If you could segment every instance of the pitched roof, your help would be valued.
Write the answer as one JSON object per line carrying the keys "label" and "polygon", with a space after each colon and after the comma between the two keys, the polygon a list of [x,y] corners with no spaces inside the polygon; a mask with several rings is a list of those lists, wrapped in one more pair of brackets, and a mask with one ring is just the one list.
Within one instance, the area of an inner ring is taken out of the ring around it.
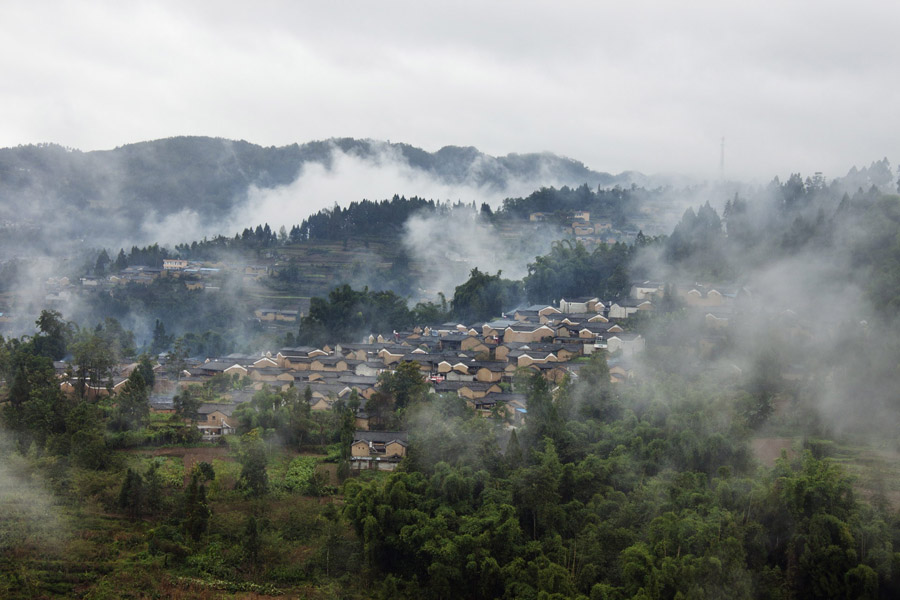
{"label": "pitched roof", "polygon": [[196,412],[201,415],[207,415],[217,411],[221,412],[227,416],[231,416],[234,410],[239,405],[235,404],[211,403],[201,403]]}
{"label": "pitched roof", "polygon": [[360,441],[371,443],[388,443],[392,441],[397,441],[407,445],[408,441],[408,432],[404,431],[356,431],[354,435],[354,443]]}

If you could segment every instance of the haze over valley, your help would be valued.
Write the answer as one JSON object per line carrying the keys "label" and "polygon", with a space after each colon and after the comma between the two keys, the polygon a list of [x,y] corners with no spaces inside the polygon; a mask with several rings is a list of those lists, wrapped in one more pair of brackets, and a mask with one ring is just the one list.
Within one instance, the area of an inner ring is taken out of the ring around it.
{"label": "haze over valley", "polygon": [[896,126],[898,7],[884,2],[760,4],[575,3],[340,3],[29,2],[9,0],[0,21],[0,107],[6,124],[0,132],[0,598],[231,598],[593,600],[900,598],[900,192]]}

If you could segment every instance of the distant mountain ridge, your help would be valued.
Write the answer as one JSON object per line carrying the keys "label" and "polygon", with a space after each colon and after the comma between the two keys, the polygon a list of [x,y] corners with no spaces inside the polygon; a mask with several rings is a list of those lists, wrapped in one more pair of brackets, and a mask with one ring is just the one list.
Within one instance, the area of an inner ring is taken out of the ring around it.
{"label": "distant mountain ridge", "polygon": [[[175,137],[120,146],[114,149],[84,152],[52,144],[31,145],[0,149],[0,222],[52,225],[59,234],[95,237],[102,242],[114,228],[124,233],[137,231],[140,223],[150,216],[159,220],[189,207],[219,223],[247,198],[251,188],[269,189],[292,184],[305,165],[317,163],[329,170],[340,153],[371,162],[375,166],[394,161],[447,185],[467,185],[496,194],[506,192],[514,181],[520,191],[524,182],[531,190],[550,185],[627,185],[636,180],[633,174],[613,175],[588,169],[582,162],[548,153],[510,154],[496,158],[471,147],[447,146],[433,153],[408,144],[341,138],[266,148],[249,142],[206,137]],[[347,203],[362,198],[346,198]]]}
{"label": "distant mountain ridge", "polygon": [[125,145],[111,150],[83,152],[51,144],[31,145],[0,149],[0,199],[9,200],[12,194],[27,192],[36,187],[43,193],[55,193],[77,204],[104,199],[112,185],[123,201],[155,201],[184,200],[187,193],[196,201],[198,193],[220,208],[225,196],[241,191],[251,184],[265,189],[291,183],[303,165],[311,162],[330,167],[337,151],[365,159],[374,159],[387,155],[401,158],[411,167],[433,176],[443,183],[454,184],[466,183],[502,192],[513,179],[554,180],[566,185],[610,185],[630,183],[634,174],[613,175],[589,169],[581,162],[546,152],[492,157],[473,147],[446,146],[432,153],[408,144],[346,138],[339,138],[278,147],[264,147],[248,142],[206,137],[176,137]]}
{"label": "distant mountain ridge", "polygon": [[[206,137],[175,137],[129,144],[110,150],[82,152],[53,144],[31,145],[0,149],[0,220],[6,223],[50,224],[62,235],[96,236],[102,242],[115,227],[122,232],[137,231],[140,223],[151,214],[159,220],[189,208],[220,222],[247,198],[251,188],[269,189],[292,184],[305,165],[317,163],[330,170],[340,152],[377,165],[396,161],[445,185],[467,185],[494,194],[507,192],[515,182],[521,191],[523,182],[532,190],[551,185],[628,185],[642,176],[630,172],[617,175],[595,171],[578,161],[548,153],[511,154],[500,157],[490,156],[473,147],[447,146],[433,153],[408,144],[349,138],[339,138],[278,147],[265,147],[248,142]],[[347,203],[362,198],[346,198]]]}

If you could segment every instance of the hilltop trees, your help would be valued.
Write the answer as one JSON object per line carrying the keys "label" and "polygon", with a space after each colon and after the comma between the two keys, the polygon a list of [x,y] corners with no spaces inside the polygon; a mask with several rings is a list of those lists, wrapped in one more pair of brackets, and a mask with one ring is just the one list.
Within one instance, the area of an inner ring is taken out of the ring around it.
{"label": "hilltop trees", "polygon": [[35,352],[52,360],[60,360],[67,354],[67,346],[72,340],[74,329],[73,323],[65,322],[60,312],[46,309],[41,311],[40,315],[36,322],[40,332],[32,338]]}
{"label": "hilltop trees", "polygon": [[412,324],[412,317],[404,299],[389,291],[371,291],[367,288],[358,291],[345,284],[334,288],[326,299],[315,297],[311,302],[309,315],[302,319],[297,339],[300,344],[321,345],[338,340],[349,341],[356,340],[371,332],[386,332],[407,327]]}
{"label": "hilltop trees", "polygon": [[725,237],[721,219],[708,202],[695,213],[692,208],[688,208],[668,239],[665,246],[665,257],[670,263],[681,266],[697,276],[706,279],[720,280],[729,276],[728,265],[725,259]]}
{"label": "hilltop trees", "polygon": [[469,280],[455,288],[451,306],[454,317],[462,322],[471,322],[485,321],[499,316],[506,310],[514,307],[520,300],[522,296],[521,282],[501,278],[500,270],[494,275],[481,272],[477,267],[471,270]]}
{"label": "hilltop trees", "polygon": [[573,243],[569,240],[554,242],[549,254],[537,257],[528,266],[528,274],[523,280],[526,296],[531,303],[550,303],[565,297],[569,298],[590,295],[612,299],[627,295],[630,284],[628,270],[633,251],[622,242],[611,245],[602,244],[590,253],[581,242]]}
{"label": "hilltop trees", "polygon": [[[327,298],[312,298],[309,315],[302,318],[297,339],[297,343],[320,346],[336,340],[353,341],[371,333],[384,333],[405,329],[424,320],[424,324],[433,324],[432,319],[442,319],[449,316],[444,298],[440,306],[433,303],[419,303],[411,311],[408,307],[405,299],[390,291],[355,290],[345,283],[331,290]],[[500,315],[503,310],[513,307],[522,297],[522,283],[501,278],[499,270],[494,276],[474,268],[468,280],[456,288],[450,307],[449,314],[463,323],[489,319]]]}

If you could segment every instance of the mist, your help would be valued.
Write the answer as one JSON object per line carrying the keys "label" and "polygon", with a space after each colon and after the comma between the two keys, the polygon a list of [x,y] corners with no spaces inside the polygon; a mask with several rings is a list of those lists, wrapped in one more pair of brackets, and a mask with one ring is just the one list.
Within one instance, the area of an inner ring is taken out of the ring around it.
{"label": "mist", "polygon": [[[771,431],[791,431],[824,436],[866,432],[891,432],[898,422],[895,398],[898,351],[895,316],[872,300],[881,286],[890,285],[878,268],[895,236],[890,221],[873,230],[874,222],[887,220],[878,210],[887,210],[897,197],[880,195],[894,191],[891,179],[876,174],[890,170],[885,161],[828,182],[820,176],[804,180],[794,175],[787,184],[744,189],[741,201],[735,196],[730,216],[722,212],[722,237],[703,238],[706,245],[694,250],[693,258],[679,261],[672,249],[679,235],[691,236],[684,220],[665,243],[644,247],[632,263],[632,271],[671,285],[675,303],[685,307],[687,291],[715,289],[727,295],[722,305],[689,307],[647,330],[648,351],[636,362],[647,375],[662,370],[694,381],[705,378],[720,382],[722,395],[759,394],[767,396],[774,410],[766,428]],[[697,216],[705,209],[694,205]],[[879,209],[880,197],[888,208]],[[868,183],[868,193],[858,189]],[[844,193],[857,189],[852,197]]]}
{"label": "mist", "polygon": [[68,529],[54,500],[54,496],[33,466],[28,458],[15,451],[13,441],[9,439],[5,431],[0,428],[0,553],[14,548],[26,546],[38,547],[46,551],[58,549],[68,536]]}
{"label": "mist", "polygon": [[501,271],[505,279],[521,279],[527,275],[527,264],[537,256],[548,252],[553,241],[559,238],[558,232],[529,223],[521,226],[535,229],[531,235],[505,235],[493,224],[485,220],[479,213],[458,210],[445,214],[415,215],[406,221],[402,242],[405,248],[414,259],[423,275],[419,285],[425,296],[435,297],[439,291],[451,298],[454,288],[467,280],[473,267],[491,274]]}
{"label": "mist", "polygon": [[441,201],[488,204],[496,208],[504,198],[527,195],[539,187],[572,184],[544,164],[526,177],[509,178],[509,174],[503,173],[502,184],[497,182],[497,161],[485,156],[477,156],[469,167],[455,174],[452,181],[412,166],[396,147],[383,143],[372,143],[373,152],[365,157],[356,152],[346,152],[333,145],[329,163],[313,162],[304,164],[293,183],[272,189],[250,186],[247,201],[235,207],[229,220],[228,230],[236,231],[251,224],[267,223],[274,229],[299,223],[315,212],[356,201],[389,199],[395,195]]}

